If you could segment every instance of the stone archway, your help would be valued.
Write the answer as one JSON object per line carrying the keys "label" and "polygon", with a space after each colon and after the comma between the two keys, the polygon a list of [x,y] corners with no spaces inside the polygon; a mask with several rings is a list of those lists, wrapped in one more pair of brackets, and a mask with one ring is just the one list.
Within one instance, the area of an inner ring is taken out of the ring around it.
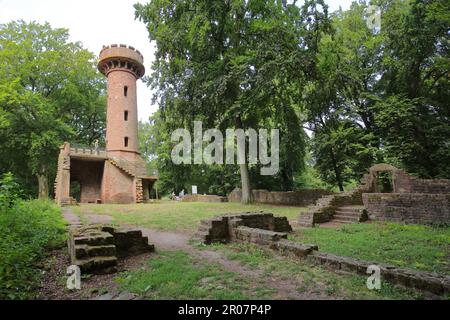
{"label": "stone archway", "polygon": [[387,164],[377,164],[372,166],[369,170],[371,176],[372,184],[371,182],[373,192],[378,193],[391,193],[396,192],[395,181],[396,176],[397,168],[391,165]]}

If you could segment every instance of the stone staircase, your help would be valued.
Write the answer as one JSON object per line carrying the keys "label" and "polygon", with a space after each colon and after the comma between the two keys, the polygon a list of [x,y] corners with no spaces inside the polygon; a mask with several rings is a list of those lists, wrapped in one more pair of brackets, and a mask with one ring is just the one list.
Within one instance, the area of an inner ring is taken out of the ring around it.
{"label": "stone staircase", "polygon": [[110,163],[119,168],[131,176],[136,177],[143,177],[147,176],[147,170],[145,161],[133,161],[133,162],[122,158],[114,157],[110,157],[109,159]]}
{"label": "stone staircase", "polygon": [[368,220],[368,216],[364,206],[358,205],[351,205],[349,206],[342,206],[337,208],[331,222],[343,223],[343,224],[363,222]]}
{"label": "stone staircase", "polygon": [[71,263],[80,267],[82,273],[99,273],[103,274],[116,272],[117,261],[115,241],[113,235],[107,232],[95,229],[88,230],[90,229],[72,228],[69,233],[69,250],[71,257]]}
{"label": "stone staircase", "polygon": [[71,261],[71,263],[80,267],[82,273],[86,273],[103,274],[116,272],[118,259],[143,253],[154,251],[154,245],[148,243],[148,237],[142,236],[142,230],[122,228],[116,228],[106,225],[90,225],[88,226],[75,226],[70,228],[69,233],[68,245]]}

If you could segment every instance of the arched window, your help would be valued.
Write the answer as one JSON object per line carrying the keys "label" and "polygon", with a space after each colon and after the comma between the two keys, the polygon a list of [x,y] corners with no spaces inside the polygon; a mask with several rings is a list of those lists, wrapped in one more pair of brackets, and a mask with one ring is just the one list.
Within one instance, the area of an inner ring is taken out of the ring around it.
{"label": "arched window", "polygon": [[127,147],[128,147],[129,142],[129,138],[127,137],[125,137],[124,140],[124,146]]}
{"label": "arched window", "polygon": [[124,96],[127,97],[128,89],[128,87],[126,86],[124,86]]}
{"label": "arched window", "polygon": [[128,121],[128,111],[124,111],[124,121]]}

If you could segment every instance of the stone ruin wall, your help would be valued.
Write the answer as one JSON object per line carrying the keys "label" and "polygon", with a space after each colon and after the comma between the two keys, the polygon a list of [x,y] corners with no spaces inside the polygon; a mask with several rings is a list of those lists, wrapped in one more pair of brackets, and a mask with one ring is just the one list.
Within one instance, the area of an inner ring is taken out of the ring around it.
{"label": "stone ruin wall", "polygon": [[370,219],[375,220],[400,222],[420,224],[450,224],[450,193],[444,194],[408,193],[394,193],[390,194],[380,193],[367,193],[363,195],[364,206],[367,210]]}
{"label": "stone ruin wall", "polygon": [[[323,189],[304,189],[296,191],[280,192],[272,192],[267,190],[261,189],[256,190],[252,190],[252,195],[255,202],[258,203],[295,206],[306,206],[312,204],[316,201],[321,197],[325,195],[329,195],[333,193]],[[228,196],[228,200],[231,202],[241,202],[242,192],[240,188],[235,188]]]}
{"label": "stone ruin wall", "polygon": [[254,243],[268,249],[273,250],[283,255],[296,259],[305,259],[314,264],[319,265],[339,273],[352,273],[367,276],[368,266],[375,265],[380,267],[382,279],[397,285],[424,291],[439,295],[450,293],[450,276],[402,268],[391,265],[345,257],[332,254],[319,252],[318,246],[313,244],[304,244],[287,240],[287,235],[292,229],[285,217],[274,217],[269,213],[247,213],[221,216],[208,220],[202,221],[198,236],[206,245],[216,241],[224,242],[233,241]]}
{"label": "stone ruin wall", "polygon": [[[375,220],[392,221],[423,224],[435,223],[442,224],[450,224],[449,211],[450,180],[442,179],[420,179],[409,175],[403,171],[387,164],[377,164],[369,169],[369,173],[364,175],[359,186],[350,191],[332,195],[326,195],[321,198],[310,208],[309,212],[300,215],[298,221],[299,226],[310,227],[317,223],[322,223],[330,221],[338,207],[348,205],[364,205],[371,219]],[[392,172],[393,193],[377,193],[377,176],[379,172]]]}
{"label": "stone ruin wall", "polygon": [[226,197],[214,195],[191,194],[193,195],[185,195],[182,200],[184,202],[207,202],[211,203],[220,202],[228,202],[228,201],[227,197]]}

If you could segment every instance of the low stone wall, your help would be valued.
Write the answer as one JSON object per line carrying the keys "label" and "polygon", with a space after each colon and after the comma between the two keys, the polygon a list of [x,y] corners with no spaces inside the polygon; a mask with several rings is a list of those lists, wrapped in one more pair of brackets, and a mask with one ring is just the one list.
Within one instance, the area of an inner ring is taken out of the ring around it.
{"label": "low stone wall", "polygon": [[446,179],[422,179],[411,176],[400,170],[396,170],[394,177],[394,191],[398,193],[420,193],[441,194],[450,193],[450,180]]}
{"label": "low stone wall", "polygon": [[429,224],[433,223],[444,224],[450,224],[450,193],[444,194],[408,193],[368,193],[363,195],[363,203],[368,212],[370,219],[376,220],[401,222],[421,224]]}
{"label": "low stone wall", "polygon": [[[296,191],[282,192],[273,192],[266,190],[261,189],[259,190],[252,190],[252,194],[253,198],[256,203],[261,203],[281,205],[298,206],[306,206],[312,204],[322,196],[332,194],[330,191],[322,189],[304,189]],[[242,193],[241,189],[237,188],[228,195],[228,200],[231,202],[241,202]]]}
{"label": "low stone wall", "polygon": [[446,276],[437,274],[395,267],[391,265],[383,264],[318,252],[318,246],[311,244],[303,244],[287,240],[287,232],[292,230],[285,217],[275,217],[269,213],[248,213],[222,216],[202,221],[197,236],[206,244],[216,241],[229,242],[227,241],[250,242],[277,251],[281,254],[301,259],[307,259],[313,263],[338,272],[354,273],[367,276],[368,267],[374,265],[380,267],[380,274],[383,280],[406,287],[430,292],[439,295],[450,293],[450,276]]}
{"label": "low stone wall", "polygon": [[237,241],[251,242],[262,245],[266,245],[278,240],[283,239],[287,239],[287,233],[276,232],[272,231],[254,228],[251,228],[243,226],[239,226],[233,230],[234,232],[234,239]]}
{"label": "low stone wall", "polygon": [[380,274],[382,279],[389,282],[406,287],[430,292],[439,295],[450,293],[450,277],[437,274],[395,267],[395,266],[384,264],[379,264],[375,262],[371,262],[345,257],[338,256],[327,253],[312,252],[307,258],[314,263],[335,271],[340,271],[348,273],[356,273],[362,275],[368,276],[367,272],[368,266],[375,265],[380,268]]}
{"label": "low stone wall", "polygon": [[185,195],[182,199],[183,202],[228,202],[228,198],[226,197],[214,195],[208,195],[194,194],[192,195]]}
{"label": "low stone wall", "polygon": [[243,227],[279,232],[291,232],[292,228],[289,223],[286,217],[276,217],[271,213],[256,212],[258,213],[251,213],[231,214],[220,216],[207,220],[202,220],[199,228],[196,234],[196,238],[207,244],[214,242],[227,242],[236,240],[236,234],[234,230]]}

